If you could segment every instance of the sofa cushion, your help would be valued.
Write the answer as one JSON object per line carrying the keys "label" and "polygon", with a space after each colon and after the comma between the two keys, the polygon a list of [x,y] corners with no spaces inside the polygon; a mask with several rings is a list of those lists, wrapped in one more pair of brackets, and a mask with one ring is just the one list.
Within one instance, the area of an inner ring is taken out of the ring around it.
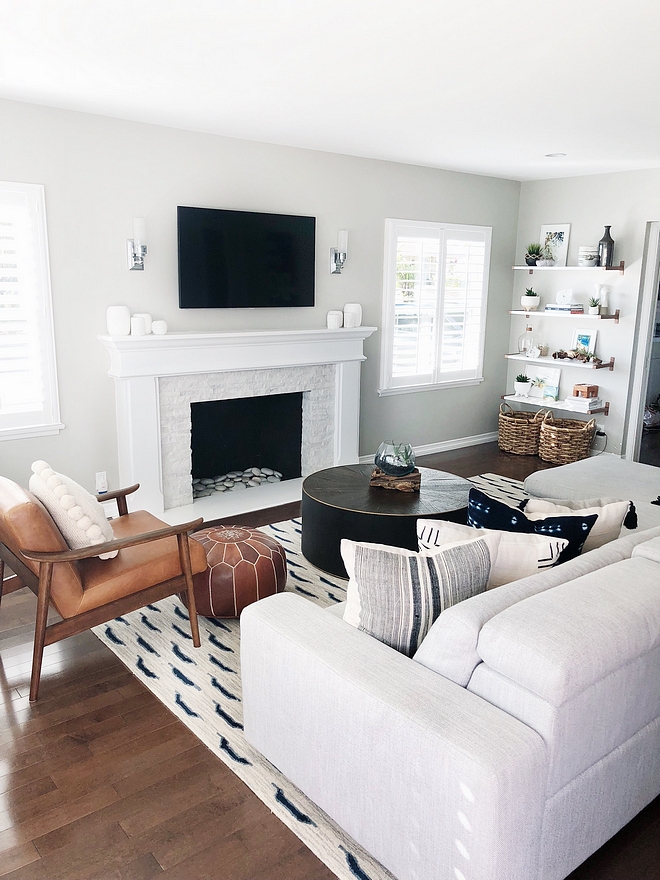
{"label": "sofa cushion", "polygon": [[637,555],[520,602],[494,617],[482,627],[477,650],[483,661],[475,670],[467,688],[535,729],[545,740],[549,754],[548,792],[550,796],[656,719],[660,712],[660,681],[657,672],[660,655],[660,565]]}
{"label": "sofa cushion", "polygon": [[468,512],[468,525],[479,528],[503,530],[512,532],[537,533],[567,539],[569,544],[561,553],[559,562],[563,563],[580,554],[591,529],[597,520],[597,514],[588,515],[550,516],[535,520],[528,518],[519,508],[511,507],[503,502],[492,498],[475,488],[471,488],[469,493]]}
{"label": "sofa cushion", "polygon": [[[568,544],[567,540],[545,535],[517,533],[505,531],[496,531],[499,538],[496,556],[492,563],[487,589],[491,589],[536,573],[557,563],[563,550]],[[417,530],[420,552],[428,552],[439,548],[448,543],[487,535],[490,530],[482,529],[442,520],[418,519]]]}
{"label": "sofa cushion", "polygon": [[656,537],[646,541],[645,541],[637,545],[632,552],[632,557],[643,557],[660,563],[660,537]]}
{"label": "sofa cushion", "polygon": [[548,516],[597,515],[597,519],[590,532],[584,545],[583,552],[589,551],[618,538],[624,524],[629,528],[636,528],[637,520],[632,502],[613,498],[591,499],[582,501],[564,500],[551,501],[546,499],[530,498],[521,502],[520,507],[529,519],[534,521]]}
{"label": "sofa cushion", "polygon": [[408,656],[415,653],[434,621],[445,608],[486,590],[492,560],[497,552],[497,536],[488,536],[451,544],[436,552],[423,554],[397,547],[355,542],[345,539],[341,540],[341,553],[349,578],[344,620]]}
{"label": "sofa cushion", "polygon": [[491,618],[520,601],[589,573],[630,557],[636,546],[660,535],[660,527],[644,533],[634,533],[562,564],[521,580],[508,584],[469,599],[445,611],[433,625],[413,659],[427,667],[460,685],[466,686],[481,659],[477,651],[478,640],[482,628]]}
{"label": "sofa cushion", "polygon": [[[114,534],[103,508],[94,496],[70,478],[53,470],[46,462],[39,460],[32,464],[33,473],[29,483],[30,490],[46,507],[71,549],[80,549],[114,540]],[[110,559],[116,556],[118,551],[114,550],[100,555],[100,559]]]}

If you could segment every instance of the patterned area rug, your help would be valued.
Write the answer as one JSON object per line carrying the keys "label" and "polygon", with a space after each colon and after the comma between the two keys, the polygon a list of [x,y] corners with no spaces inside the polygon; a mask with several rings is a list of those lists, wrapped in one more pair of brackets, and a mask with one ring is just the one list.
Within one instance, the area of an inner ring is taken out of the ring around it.
{"label": "patterned area rug", "polygon": [[[238,621],[199,618],[202,647],[193,649],[187,610],[174,596],[159,602],[95,628],[94,632],[151,691],[208,747],[239,776],[260,799],[342,880],[393,880],[392,875],[340,829],[334,822],[247,743],[243,735]],[[325,606],[343,601],[346,595],[346,581],[327,575],[309,564],[300,551],[301,520],[292,520],[260,528],[280,541],[286,550],[288,566],[287,590],[298,593],[318,605]],[[480,489],[511,504],[524,497],[520,482],[487,473],[471,479]]]}

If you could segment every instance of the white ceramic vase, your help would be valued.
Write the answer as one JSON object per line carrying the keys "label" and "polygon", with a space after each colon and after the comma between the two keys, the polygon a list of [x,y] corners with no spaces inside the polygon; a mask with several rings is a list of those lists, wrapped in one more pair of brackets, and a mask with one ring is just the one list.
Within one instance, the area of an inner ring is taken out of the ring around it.
{"label": "white ceramic vase", "polygon": [[131,328],[131,317],[129,307],[124,305],[109,306],[106,311],[106,324],[108,335],[113,336],[126,336],[130,334]]}
{"label": "white ceramic vase", "polygon": [[333,330],[341,328],[343,323],[343,312],[339,310],[331,310],[327,312],[326,322],[327,328]]}
{"label": "white ceramic vase", "polygon": [[167,323],[163,320],[156,320],[152,322],[152,333],[155,335],[166,335],[168,328]]}
{"label": "white ceramic vase", "polygon": [[143,318],[145,326],[145,334],[149,335],[152,331],[152,316],[148,313],[135,313],[132,317],[139,317]]}
{"label": "white ceramic vase", "polygon": [[357,327],[361,326],[362,320],[362,306],[358,303],[346,303],[343,312],[343,323],[344,327]]}

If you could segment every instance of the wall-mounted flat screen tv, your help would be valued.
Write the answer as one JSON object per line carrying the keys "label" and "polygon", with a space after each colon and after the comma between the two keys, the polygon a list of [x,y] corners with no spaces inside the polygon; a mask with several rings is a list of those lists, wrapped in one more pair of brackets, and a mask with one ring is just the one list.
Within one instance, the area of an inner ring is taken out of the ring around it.
{"label": "wall-mounted flat screen tv", "polygon": [[315,217],[178,206],[177,211],[179,292],[179,307],[183,309],[233,308],[311,307],[315,304]]}

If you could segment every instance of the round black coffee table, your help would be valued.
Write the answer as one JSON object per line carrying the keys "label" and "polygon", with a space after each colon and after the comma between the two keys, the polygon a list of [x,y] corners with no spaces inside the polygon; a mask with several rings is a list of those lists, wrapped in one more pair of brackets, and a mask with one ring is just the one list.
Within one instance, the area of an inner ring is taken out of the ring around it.
{"label": "round black coffee table", "polygon": [[346,538],[357,541],[383,544],[417,550],[416,520],[420,518],[442,519],[462,523],[466,522],[469,490],[472,485],[469,481],[448,473],[427,468],[419,468],[421,475],[421,489],[419,493],[406,493],[388,489],[370,487],[369,479],[373,470],[372,464],[333,467],[313,474],[304,479],[302,490],[302,553],[311,563],[324,571],[343,577],[347,576],[340,553],[340,540]]}

